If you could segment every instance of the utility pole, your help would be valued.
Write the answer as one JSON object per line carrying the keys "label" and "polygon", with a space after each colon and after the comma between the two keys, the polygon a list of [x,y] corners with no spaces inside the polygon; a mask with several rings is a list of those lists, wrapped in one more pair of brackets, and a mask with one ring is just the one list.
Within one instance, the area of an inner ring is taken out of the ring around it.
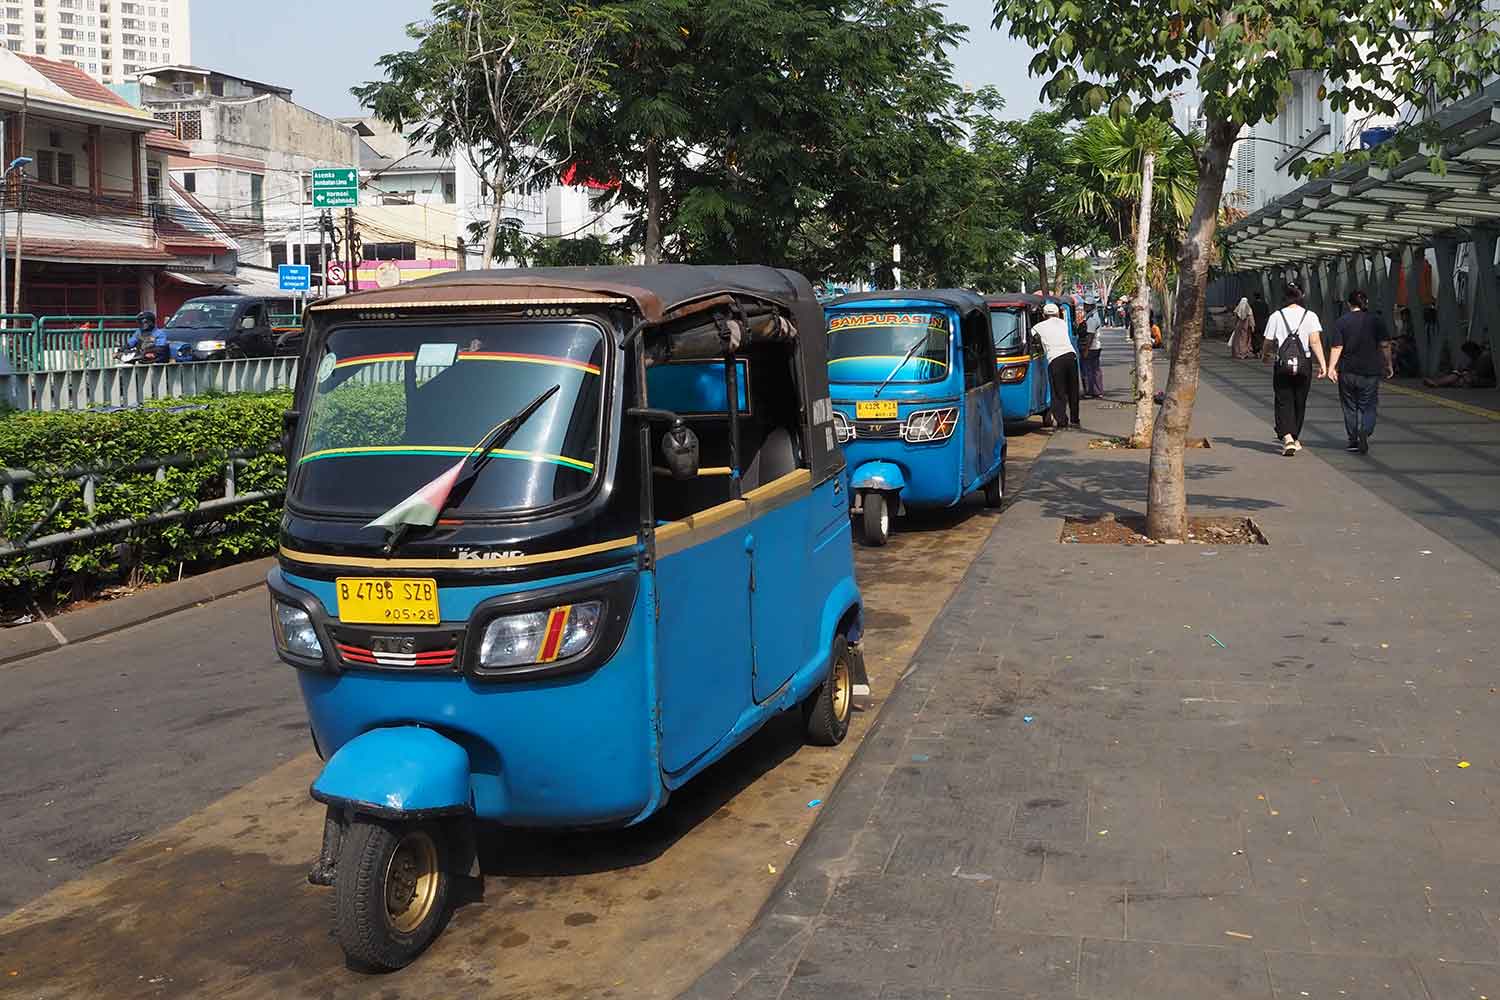
{"label": "utility pole", "polygon": [[[13,291],[11,299],[11,306],[19,311],[21,305],[24,215],[27,189],[26,176],[23,168],[20,175],[20,187],[18,195],[16,251],[15,255]],[[23,99],[19,127],[19,148],[24,152],[26,137],[27,114],[29,105],[29,90],[23,90]]]}
{"label": "utility pole", "polygon": [[354,291],[358,288],[355,267],[354,226],[354,216],[352,208],[345,208],[345,249],[346,259],[345,288],[346,294]]}

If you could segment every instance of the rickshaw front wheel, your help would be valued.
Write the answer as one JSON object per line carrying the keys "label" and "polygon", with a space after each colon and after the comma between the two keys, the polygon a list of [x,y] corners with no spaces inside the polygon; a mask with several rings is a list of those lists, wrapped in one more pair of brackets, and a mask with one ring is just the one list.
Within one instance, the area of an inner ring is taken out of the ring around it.
{"label": "rickshaw front wheel", "polygon": [[862,537],[866,544],[877,547],[885,545],[889,539],[891,523],[890,507],[885,493],[871,491],[865,493],[863,499],[863,510]]}
{"label": "rickshaw front wheel", "polygon": [[803,713],[808,741],[814,745],[835,746],[842,742],[848,731],[853,709],[853,666],[846,639],[841,635],[834,638],[829,674],[820,687],[810,695],[803,704]]}
{"label": "rickshaw front wheel", "polygon": [[435,937],[444,920],[451,881],[446,864],[446,844],[440,829],[432,824],[392,822],[357,816],[344,836],[335,885],[335,936],[349,959],[375,969],[396,970],[412,962]]}

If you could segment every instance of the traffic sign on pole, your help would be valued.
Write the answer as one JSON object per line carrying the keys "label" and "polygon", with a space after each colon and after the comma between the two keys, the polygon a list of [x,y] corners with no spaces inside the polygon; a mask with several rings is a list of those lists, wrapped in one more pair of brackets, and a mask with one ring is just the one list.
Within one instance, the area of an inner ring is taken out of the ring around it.
{"label": "traffic sign on pole", "polygon": [[306,291],[310,289],[311,267],[307,265],[279,264],[278,269],[278,286],[280,291]]}
{"label": "traffic sign on pole", "polygon": [[358,171],[354,168],[316,168],[311,173],[311,182],[313,206],[319,208],[353,207],[358,205]]}

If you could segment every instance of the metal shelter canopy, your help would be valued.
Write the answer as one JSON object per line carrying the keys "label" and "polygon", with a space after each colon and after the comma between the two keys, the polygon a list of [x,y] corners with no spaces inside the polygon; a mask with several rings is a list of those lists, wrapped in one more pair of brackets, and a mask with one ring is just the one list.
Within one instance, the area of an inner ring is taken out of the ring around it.
{"label": "metal shelter canopy", "polygon": [[[1500,221],[1500,82],[1470,98],[1454,104],[1435,117],[1439,138],[1391,169],[1351,163],[1325,178],[1311,181],[1222,231],[1237,271],[1251,271],[1303,263],[1319,259],[1378,252],[1444,235],[1466,238],[1469,231]],[[1431,171],[1430,157],[1437,153],[1447,165],[1444,174]]]}

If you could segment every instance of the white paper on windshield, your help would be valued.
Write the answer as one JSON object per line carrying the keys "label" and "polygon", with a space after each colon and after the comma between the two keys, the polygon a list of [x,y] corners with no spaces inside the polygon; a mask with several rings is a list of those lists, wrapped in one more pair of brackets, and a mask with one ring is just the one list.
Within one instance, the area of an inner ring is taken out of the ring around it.
{"label": "white paper on windshield", "polygon": [[324,355],[319,364],[317,371],[317,381],[320,383],[327,381],[334,371],[338,360],[334,354],[329,353]]}
{"label": "white paper on windshield", "polygon": [[423,343],[416,354],[415,363],[417,367],[447,367],[452,365],[456,358],[458,347],[457,343]]}

